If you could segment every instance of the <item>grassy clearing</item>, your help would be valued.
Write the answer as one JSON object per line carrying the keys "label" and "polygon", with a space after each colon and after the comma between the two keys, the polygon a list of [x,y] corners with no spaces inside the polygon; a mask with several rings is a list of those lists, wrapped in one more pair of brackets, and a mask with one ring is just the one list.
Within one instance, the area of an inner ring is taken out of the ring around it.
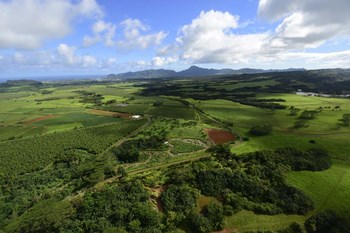
{"label": "grassy clearing", "polygon": [[214,197],[207,196],[203,195],[202,195],[198,197],[197,202],[197,207],[198,211],[204,210],[202,209],[210,203],[213,202],[218,202],[218,200]]}
{"label": "grassy clearing", "polygon": [[287,215],[283,214],[275,215],[257,215],[250,211],[243,210],[234,215],[230,217],[225,218],[225,227],[235,229],[239,232],[244,232],[260,230],[270,230],[275,231],[283,229],[288,227],[291,223],[295,222],[303,224],[306,218],[304,216],[296,215]]}
{"label": "grassy clearing", "polygon": [[342,216],[346,216],[350,221],[350,212],[349,208],[350,204],[350,166],[345,164],[342,162],[336,161],[334,165],[329,169],[325,171],[319,172],[309,172],[305,171],[299,172],[292,172],[288,174],[287,179],[290,184],[304,191],[307,195],[311,197],[315,203],[315,213],[327,209],[332,209],[338,212]]}
{"label": "grassy clearing", "polygon": [[173,146],[173,149],[172,147],[171,152],[175,154],[184,153],[188,153],[200,150],[204,148],[203,146],[188,142],[187,142],[180,140],[173,140],[170,142]]}

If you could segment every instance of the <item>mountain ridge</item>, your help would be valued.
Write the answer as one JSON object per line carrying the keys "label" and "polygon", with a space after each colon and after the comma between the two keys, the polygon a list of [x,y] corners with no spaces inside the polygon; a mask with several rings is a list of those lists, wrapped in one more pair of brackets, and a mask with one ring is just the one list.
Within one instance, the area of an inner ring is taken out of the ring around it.
{"label": "mountain ridge", "polygon": [[275,72],[300,71],[306,71],[306,69],[302,68],[278,69],[271,69],[267,70],[261,69],[254,69],[250,68],[234,69],[226,68],[222,69],[204,68],[197,66],[190,66],[189,68],[181,71],[175,72],[177,71],[166,69],[151,69],[133,72],[128,72],[115,74],[111,74],[107,75],[105,79],[109,80],[122,79],[139,79],[162,78],[168,78],[175,77],[173,78],[190,77],[214,76],[225,75],[250,74],[264,73]]}

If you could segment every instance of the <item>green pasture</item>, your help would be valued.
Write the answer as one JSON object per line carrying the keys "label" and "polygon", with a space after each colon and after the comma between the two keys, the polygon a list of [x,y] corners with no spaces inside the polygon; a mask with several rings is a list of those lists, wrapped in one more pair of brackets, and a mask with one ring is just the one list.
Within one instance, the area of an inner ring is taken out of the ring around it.
{"label": "green pasture", "polygon": [[349,162],[345,163],[341,161],[334,160],[334,163],[331,168],[325,171],[317,172],[302,171],[300,172],[290,172],[287,177],[288,182],[292,185],[304,191],[307,195],[311,197],[315,204],[315,212],[319,212],[328,209],[332,209],[338,212],[341,216],[345,216],[350,220],[350,212],[349,208],[350,204],[350,167]]}
{"label": "green pasture", "polygon": [[281,214],[275,215],[260,215],[256,214],[251,211],[242,210],[236,214],[225,218],[225,227],[230,229],[234,229],[238,232],[245,232],[263,230],[278,231],[287,228],[291,223],[295,222],[303,224],[306,219],[306,216]]}

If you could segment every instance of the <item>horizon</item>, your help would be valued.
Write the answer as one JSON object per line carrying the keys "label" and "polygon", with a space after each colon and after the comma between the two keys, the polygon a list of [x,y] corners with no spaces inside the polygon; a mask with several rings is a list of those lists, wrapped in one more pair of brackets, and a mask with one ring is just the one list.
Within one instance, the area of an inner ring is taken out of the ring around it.
{"label": "horizon", "polygon": [[[40,75],[12,77],[0,77],[0,83],[3,83],[7,81],[22,80],[26,80],[43,81],[41,82],[50,81],[56,81],[75,80],[98,79],[103,78],[107,78],[108,75],[116,75],[130,73],[134,73],[151,70],[165,70],[174,71],[178,73],[184,71],[188,70],[193,67],[196,67],[202,69],[214,69],[214,68],[198,66],[196,65],[192,65],[182,70],[176,70],[159,68],[153,69],[147,69],[132,71],[128,71],[119,73],[99,74],[79,74],[73,75],[69,74],[63,75],[56,75],[40,76]],[[283,69],[261,69],[262,71],[273,72],[287,72],[310,71],[334,70],[336,69],[347,70],[350,68],[333,68],[311,69],[300,68],[294,67]],[[250,69],[254,70],[254,68],[245,67],[237,69],[233,69],[231,70],[237,71],[246,69]],[[238,75],[236,74],[223,74],[226,75]],[[225,67],[220,69],[232,69]],[[219,68],[214,70],[220,70]],[[216,76],[217,74],[212,75]],[[246,73],[241,73],[244,74]]]}
{"label": "horizon", "polygon": [[[326,0],[320,0],[316,5],[314,1],[287,0],[282,4],[276,0],[221,0],[215,1],[205,0],[200,3],[180,1],[165,3],[160,0],[132,1],[121,0],[117,2],[110,0],[50,0],[38,1],[10,0],[0,2],[0,75],[0,79],[9,79],[34,77],[104,75],[153,69],[167,69],[179,71],[194,65],[204,68],[212,68],[217,69],[228,68],[237,70],[246,68],[257,69],[288,69],[292,67],[304,68],[308,70],[342,68],[350,68],[350,19],[346,16],[350,6],[350,2],[345,0],[335,0],[331,4]],[[20,20],[16,15],[22,15]]]}

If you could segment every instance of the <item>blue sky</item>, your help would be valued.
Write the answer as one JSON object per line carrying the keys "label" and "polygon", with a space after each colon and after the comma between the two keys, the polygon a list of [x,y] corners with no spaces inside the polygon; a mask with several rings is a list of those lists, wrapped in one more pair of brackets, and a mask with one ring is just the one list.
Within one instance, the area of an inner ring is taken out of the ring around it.
{"label": "blue sky", "polygon": [[350,19],[348,15],[350,8],[350,1],[346,0],[302,0],[176,0],[172,1],[156,0],[6,0],[0,0],[0,77],[6,78],[32,76],[106,74],[147,69],[185,69],[192,65],[219,68],[242,68],[246,67],[270,69],[298,68],[303,67],[308,69],[329,68],[350,68]]}

